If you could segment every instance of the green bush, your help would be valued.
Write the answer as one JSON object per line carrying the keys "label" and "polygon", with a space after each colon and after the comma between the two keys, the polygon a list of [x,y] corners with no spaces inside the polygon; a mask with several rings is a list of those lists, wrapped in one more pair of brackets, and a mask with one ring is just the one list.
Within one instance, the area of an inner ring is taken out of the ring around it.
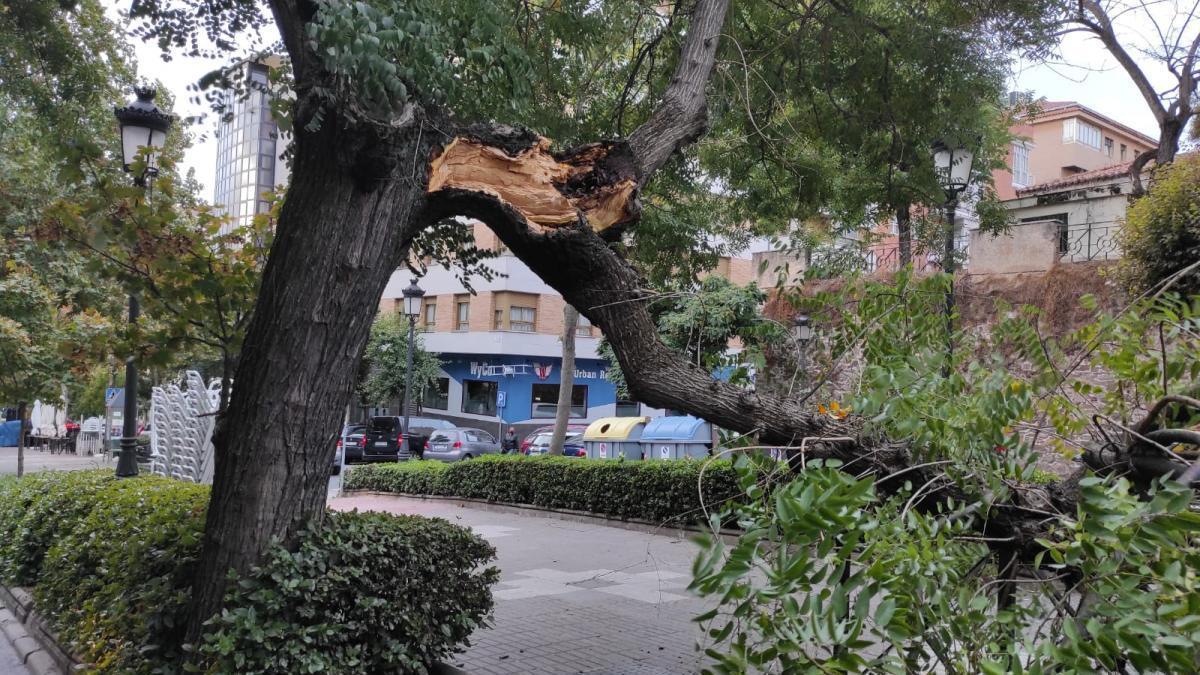
{"label": "green bush", "polygon": [[[443,462],[432,460],[413,460],[398,464],[373,464],[355,467],[349,471],[346,480],[346,488],[386,492],[438,495],[444,494],[442,484],[447,469],[450,465]],[[394,469],[403,466],[403,471]]]}
{"label": "green bush", "polygon": [[496,568],[480,568],[494,557],[496,551],[481,538],[445,521],[371,513],[330,513],[320,529],[303,533],[296,552],[275,547],[263,565],[238,583],[226,598],[228,609],[212,620],[202,653],[212,657],[214,672],[258,673],[347,672],[406,672],[423,672],[426,665],[447,655],[455,645],[465,641],[493,607],[489,587],[499,579]]}
{"label": "green bush", "polygon": [[355,467],[347,481],[347,488],[414,494],[443,495],[536,506],[544,508],[584,511],[624,519],[635,519],[653,522],[697,522],[706,520],[700,499],[700,473],[703,466],[703,504],[710,511],[718,511],[723,503],[742,495],[731,463],[725,460],[706,462],[695,460],[630,462],[573,458],[503,455],[486,457],[445,465],[430,466],[430,462],[408,462]]}
{"label": "green bush", "polygon": [[174,663],[179,659],[191,583],[200,550],[209,492],[208,487],[154,476],[117,480],[108,472],[96,472],[103,481],[90,509],[78,515],[71,527],[63,530],[47,554],[34,593],[39,610],[50,620],[67,646],[84,662],[94,664],[99,672],[153,672],[162,664]]}
{"label": "green bush", "polygon": [[[1156,169],[1147,194],[1130,204],[1120,236],[1120,243],[1123,253],[1121,269],[1126,282],[1136,293],[1150,289],[1182,269],[1200,259],[1200,157],[1180,154],[1173,163]],[[1200,293],[1200,274],[1193,273],[1179,279],[1172,289],[1184,296]]]}
{"label": "green bush", "polygon": [[[426,665],[454,650],[482,622],[491,608],[490,585],[498,579],[496,570],[483,567],[495,554],[484,540],[446,521],[376,514],[330,513],[321,526],[302,532],[292,552],[278,545],[269,550],[262,564],[230,588],[222,613],[211,619],[201,650],[201,666],[213,673],[372,672],[424,672]],[[33,474],[20,480],[0,480],[0,567],[7,583],[32,583],[37,606],[74,653],[103,673],[158,673],[179,672],[184,621],[204,525],[209,488],[153,476],[118,480],[107,471]]]}
{"label": "green bush", "polygon": [[7,481],[0,485],[0,533],[5,534],[0,540],[0,578],[10,585],[31,586],[37,582],[44,556],[54,542],[93,507],[105,484],[114,480],[110,472],[81,472],[62,474],[45,472],[31,474],[20,480]]}

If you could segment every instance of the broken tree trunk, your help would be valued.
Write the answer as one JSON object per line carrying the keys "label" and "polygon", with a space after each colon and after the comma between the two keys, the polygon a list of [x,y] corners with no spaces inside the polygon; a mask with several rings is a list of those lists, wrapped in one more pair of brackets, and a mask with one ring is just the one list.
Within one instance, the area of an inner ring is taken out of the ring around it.
{"label": "broken tree trunk", "polygon": [[[456,127],[449,113],[430,103],[409,102],[393,119],[373,119],[332,109],[313,90],[334,88],[306,31],[315,7],[295,0],[271,0],[271,9],[290,60],[297,94],[293,107],[295,136],[292,178],[235,375],[236,385],[215,437],[216,470],[187,629],[188,642],[195,645],[203,633],[203,623],[219,609],[229,573],[245,573],[274,541],[290,542],[299,529],[323,515],[328,475],[342,409],[348,401],[380,295],[390,275],[402,261],[414,234],[429,223],[428,186],[437,185],[436,195],[469,195],[462,207],[442,201],[445,216],[466,215],[477,194],[516,213],[524,229],[552,233],[590,221],[610,233],[638,216],[637,189],[674,151],[704,131],[704,88],[713,64],[729,0],[699,0],[695,5],[676,74],[663,97],[663,108],[635,133],[648,151],[635,155],[625,142],[596,143],[555,155],[536,134],[500,126]],[[495,172],[496,166],[522,168],[515,177]],[[521,257],[527,261],[538,252],[525,247]],[[602,241],[589,229],[590,241]]]}
{"label": "broken tree trunk", "polygon": [[[235,374],[232,392],[215,434],[215,473],[188,632],[189,643],[198,640],[203,622],[219,609],[229,571],[246,572],[273,541],[288,541],[301,528],[323,515],[337,432],[356,380],[356,373],[385,284],[404,257],[412,232],[407,225],[425,197],[426,169],[394,171],[372,160],[382,157],[429,155],[436,135],[413,124],[371,144],[332,118],[318,132],[298,135],[292,179]],[[363,147],[375,147],[379,154],[362,154]]]}

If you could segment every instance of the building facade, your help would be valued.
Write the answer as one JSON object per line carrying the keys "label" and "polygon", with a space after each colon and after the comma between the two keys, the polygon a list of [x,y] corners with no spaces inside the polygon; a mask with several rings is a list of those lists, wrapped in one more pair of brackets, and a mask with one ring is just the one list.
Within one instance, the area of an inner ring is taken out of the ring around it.
{"label": "building facade", "polygon": [[[491,430],[514,425],[523,435],[534,428],[553,424],[557,408],[562,365],[561,348],[565,303],[562,297],[502,246],[493,233],[481,224],[474,224],[476,246],[500,253],[487,263],[496,273],[491,281],[472,279],[473,295],[449,269],[433,265],[418,282],[425,294],[417,325],[424,349],[437,355],[443,364],[435,385],[420,403],[419,414]],[[572,424],[582,424],[607,416],[658,416],[664,411],[618,397],[616,388],[605,376],[610,365],[597,354],[600,332],[581,315],[576,332],[576,356],[570,418]],[[380,300],[380,312],[403,312],[402,290],[410,283],[412,274],[400,269],[392,277]],[[713,272],[741,285],[754,280],[749,257],[721,259]],[[397,401],[362,410],[363,415],[400,413]]]}
{"label": "building facade", "polygon": [[249,225],[255,214],[267,212],[270,205],[264,194],[287,182],[288,170],[282,159],[286,144],[280,138],[279,129],[271,113],[268,90],[269,65],[265,63],[247,63],[246,68],[247,91],[245,96],[235,96],[230,93],[229,114],[219,122],[217,132],[217,153],[213,203],[232,220],[223,228],[226,232],[234,227]]}
{"label": "building facade", "polygon": [[1129,164],[1139,153],[1157,147],[1157,140],[1075,102],[1067,101],[1043,101],[1037,114],[1021,119],[1009,129],[1015,138],[1010,147],[1005,169],[993,172],[996,189],[1001,200],[1013,199],[1023,189],[1120,164]]}

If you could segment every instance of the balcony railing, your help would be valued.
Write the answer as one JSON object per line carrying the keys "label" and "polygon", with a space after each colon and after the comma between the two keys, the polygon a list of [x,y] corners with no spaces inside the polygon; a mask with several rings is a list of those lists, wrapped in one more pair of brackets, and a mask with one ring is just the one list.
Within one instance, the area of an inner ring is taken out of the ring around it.
{"label": "balcony railing", "polygon": [[[867,273],[899,271],[901,264],[900,247],[898,243],[889,243],[844,247],[814,252],[811,267],[823,277],[830,277],[853,272]],[[941,251],[923,246],[917,242],[913,242],[911,261],[914,270],[920,272],[938,272],[943,270]],[[961,268],[966,265],[969,255],[969,235],[961,235],[956,240],[956,267]]]}
{"label": "balcony railing", "polygon": [[1116,224],[1090,224],[1085,227],[1077,228],[1063,226],[1059,233],[1058,246],[1060,259],[1067,262],[1081,262],[1117,259],[1122,257],[1118,235],[1121,227]]}

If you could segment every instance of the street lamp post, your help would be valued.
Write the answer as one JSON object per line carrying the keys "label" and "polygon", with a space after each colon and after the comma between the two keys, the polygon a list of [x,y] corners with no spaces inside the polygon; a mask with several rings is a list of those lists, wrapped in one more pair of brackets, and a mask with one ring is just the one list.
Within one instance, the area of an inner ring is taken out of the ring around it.
{"label": "street lamp post", "polygon": [[947,228],[942,265],[945,272],[952,274],[954,270],[955,230],[955,219],[958,199],[961,193],[969,187],[974,154],[967,145],[951,145],[939,140],[933,145],[934,164],[940,184],[945,194],[945,201]]}
{"label": "street lamp post", "polygon": [[[123,169],[133,174],[134,185],[145,188],[148,199],[151,182],[158,172],[157,159],[165,143],[172,121],[171,116],[160,109],[153,102],[157,92],[153,88],[139,87],[135,91],[137,99],[132,104],[113,110],[121,132]],[[116,476],[121,477],[137,476],[138,471],[136,456],[137,436],[137,396],[138,374],[134,357],[132,353],[126,359],[125,393],[122,436]],[[132,327],[140,315],[137,295],[130,291],[129,298],[128,321]],[[133,172],[139,155],[145,156],[145,164],[141,172]]]}
{"label": "street lamp post", "polygon": [[411,438],[409,431],[410,397],[413,381],[413,369],[415,342],[415,321],[421,311],[422,299],[426,292],[417,285],[417,280],[413,277],[409,287],[403,288],[404,312],[409,320],[409,330],[406,363],[406,385],[404,391],[402,403],[403,411],[403,422],[402,433],[408,448],[410,458],[412,457]]}
{"label": "street lamp post", "polygon": [[937,141],[933,147],[934,166],[946,198],[946,227],[942,265],[944,272],[950,275],[949,286],[945,301],[945,320],[946,326],[947,360],[943,370],[948,376],[950,367],[950,358],[953,353],[953,328],[952,323],[955,304],[954,281],[956,245],[956,235],[955,220],[959,196],[969,187],[974,156],[969,146],[949,144],[943,141]]}
{"label": "street lamp post", "polygon": [[807,363],[808,359],[807,355],[808,345],[813,336],[813,332],[809,315],[805,313],[801,313],[794,318],[792,332],[795,339],[798,345],[799,353],[799,371],[804,379],[805,387],[807,389],[809,382],[807,371]]}

